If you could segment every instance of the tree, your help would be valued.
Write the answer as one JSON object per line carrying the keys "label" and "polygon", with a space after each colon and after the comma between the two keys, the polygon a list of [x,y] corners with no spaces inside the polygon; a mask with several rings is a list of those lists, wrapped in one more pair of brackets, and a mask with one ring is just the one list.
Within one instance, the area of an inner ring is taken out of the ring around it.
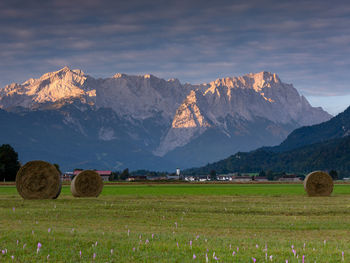
{"label": "tree", "polygon": [[329,174],[332,178],[333,180],[337,180],[338,178],[338,174],[336,170],[331,170],[329,173]]}
{"label": "tree", "polygon": [[53,164],[59,173],[62,174],[61,169],[60,171],[60,166],[56,163]]}
{"label": "tree", "polygon": [[259,173],[259,177],[266,177],[266,172],[265,174],[264,170],[261,170]]}
{"label": "tree", "polygon": [[212,180],[216,180],[216,171],[215,170],[211,170],[210,173],[210,179]]}
{"label": "tree", "polygon": [[15,181],[16,179],[16,175],[18,171],[20,168],[20,164],[18,160],[18,155],[12,147],[8,144],[4,144],[0,146],[0,181],[5,181],[3,180],[10,181]]}
{"label": "tree", "polygon": [[127,167],[125,170],[124,169],[120,175],[120,179],[122,180],[125,180],[130,176],[129,171],[129,170]]}

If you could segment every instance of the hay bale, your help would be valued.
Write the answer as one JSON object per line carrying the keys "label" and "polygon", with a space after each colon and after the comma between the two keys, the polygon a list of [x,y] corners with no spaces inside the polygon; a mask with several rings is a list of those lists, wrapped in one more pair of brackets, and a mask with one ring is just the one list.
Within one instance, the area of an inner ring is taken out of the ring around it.
{"label": "hay bale", "polygon": [[44,161],[30,161],[20,168],[16,176],[16,187],[19,194],[25,199],[50,199],[57,198],[60,192],[60,178],[59,173],[55,167],[49,163]]}
{"label": "hay bale", "polygon": [[74,178],[71,184],[71,191],[73,196],[76,197],[98,197],[102,191],[103,187],[103,182],[101,177],[96,171],[90,170],[84,170],[74,177]]}
{"label": "hay bale", "polygon": [[304,181],[304,188],[308,195],[309,196],[330,196],[333,190],[333,180],[329,174],[325,172],[321,171],[315,171],[309,174],[308,174]]}
{"label": "hay bale", "polygon": [[61,192],[62,188],[62,181],[60,180],[59,184],[59,188],[58,192],[54,198],[52,199],[57,199],[59,196]]}

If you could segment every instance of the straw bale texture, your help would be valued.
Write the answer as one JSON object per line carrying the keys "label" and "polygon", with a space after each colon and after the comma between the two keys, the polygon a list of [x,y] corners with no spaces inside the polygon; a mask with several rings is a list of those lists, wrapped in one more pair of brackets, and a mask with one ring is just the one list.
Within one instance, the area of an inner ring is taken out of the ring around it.
{"label": "straw bale texture", "polygon": [[60,192],[60,178],[59,173],[55,167],[49,163],[44,161],[30,161],[20,168],[16,176],[16,187],[19,194],[25,199],[50,199],[57,198]]}
{"label": "straw bale texture", "polygon": [[71,184],[71,191],[73,196],[76,197],[98,197],[102,191],[103,187],[103,182],[101,177],[96,171],[88,170],[84,170],[74,177],[74,178]]}
{"label": "straw bale texture", "polygon": [[329,174],[325,172],[321,171],[315,171],[309,174],[308,174],[304,181],[304,188],[308,195],[309,196],[330,196],[333,190],[333,180]]}

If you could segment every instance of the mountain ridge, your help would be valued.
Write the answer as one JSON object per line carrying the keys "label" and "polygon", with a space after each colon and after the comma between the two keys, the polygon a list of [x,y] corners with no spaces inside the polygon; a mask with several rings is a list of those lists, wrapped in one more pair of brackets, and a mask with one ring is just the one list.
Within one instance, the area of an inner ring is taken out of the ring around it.
{"label": "mountain ridge", "polygon": [[[321,109],[312,107],[302,95],[290,84],[284,84],[275,73],[266,72],[252,73],[239,77],[230,77],[217,79],[207,84],[183,84],[177,79],[164,80],[148,73],[140,76],[118,73],[111,77],[96,79],[86,74],[81,70],[73,70],[66,67],[57,71],[47,73],[36,79],[29,79],[21,84],[13,83],[0,90],[0,108],[18,114],[22,111],[44,111],[57,111],[61,117],[55,114],[58,122],[63,122],[63,126],[78,132],[85,137],[89,128],[96,131],[88,140],[113,142],[118,147],[117,143],[120,126],[124,127],[123,138],[131,145],[139,144],[139,151],[145,151],[147,155],[166,160],[180,167],[187,167],[218,159],[240,150],[250,150],[255,147],[278,144],[294,129],[306,124],[313,124],[328,120],[331,116]],[[221,143],[210,143],[209,154],[204,155],[196,149],[187,147],[194,141],[201,142],[217,141]],[[103,109],[109,109],[122,125],[104,120]],[[89,111],[96,118],[91,120],[92,124],[85,123],[85,111]],[[67,109],[66,105],[73,105],[77,111],[72,115]],[[128,161],[120,157],[120,162],[127,166]],[[10,136],[7,141],[17,142]],[[194,155],[203,156],[202,160]],[[43,127],[49,124],[42,122]]]}
{"label": "mountain ridge", "polygon": [[278,172],[307,173],[316,170],[336,170],[342,173],[342,175],[347,175],[350,171],[350,106],[345,111],[339,114],[328,121],[320,124],[300,128],[293,131],[280,145],[273,147],[264,147],[248,152],[239,152],[224,159],[214,163],[202,167],[190,169],[184,172],[190,174],[207,173],[215,169],[218,173],[243,172],[260,172],[261,170]]}

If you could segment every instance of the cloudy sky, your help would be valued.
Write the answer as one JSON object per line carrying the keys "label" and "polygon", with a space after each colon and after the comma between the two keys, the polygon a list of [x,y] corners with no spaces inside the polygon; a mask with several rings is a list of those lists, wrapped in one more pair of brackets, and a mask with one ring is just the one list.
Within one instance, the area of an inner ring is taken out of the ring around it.
{"label": "cloudy sky", "polygon": [[208,82],[220,77],[237,76],[252,72],[268,71],[277,73],[284,82],[291,83],[316,106],[322,106],[332,114],[338,113],[350,105],[350,3],[346,0],[335,0],[331,1],[319,0],[300,1],[270,0],[151,0],[123,0],[0,0],[0,88],[12,82],[20,83],[31,77],[37,77],[49,71],[55,71],[66,65],[72,68],[77,68],[94,77],[109,77],[118,72],[130,74],[141,74],[150,73],[166,79],[176,77],[182,82],[199,83]]}

